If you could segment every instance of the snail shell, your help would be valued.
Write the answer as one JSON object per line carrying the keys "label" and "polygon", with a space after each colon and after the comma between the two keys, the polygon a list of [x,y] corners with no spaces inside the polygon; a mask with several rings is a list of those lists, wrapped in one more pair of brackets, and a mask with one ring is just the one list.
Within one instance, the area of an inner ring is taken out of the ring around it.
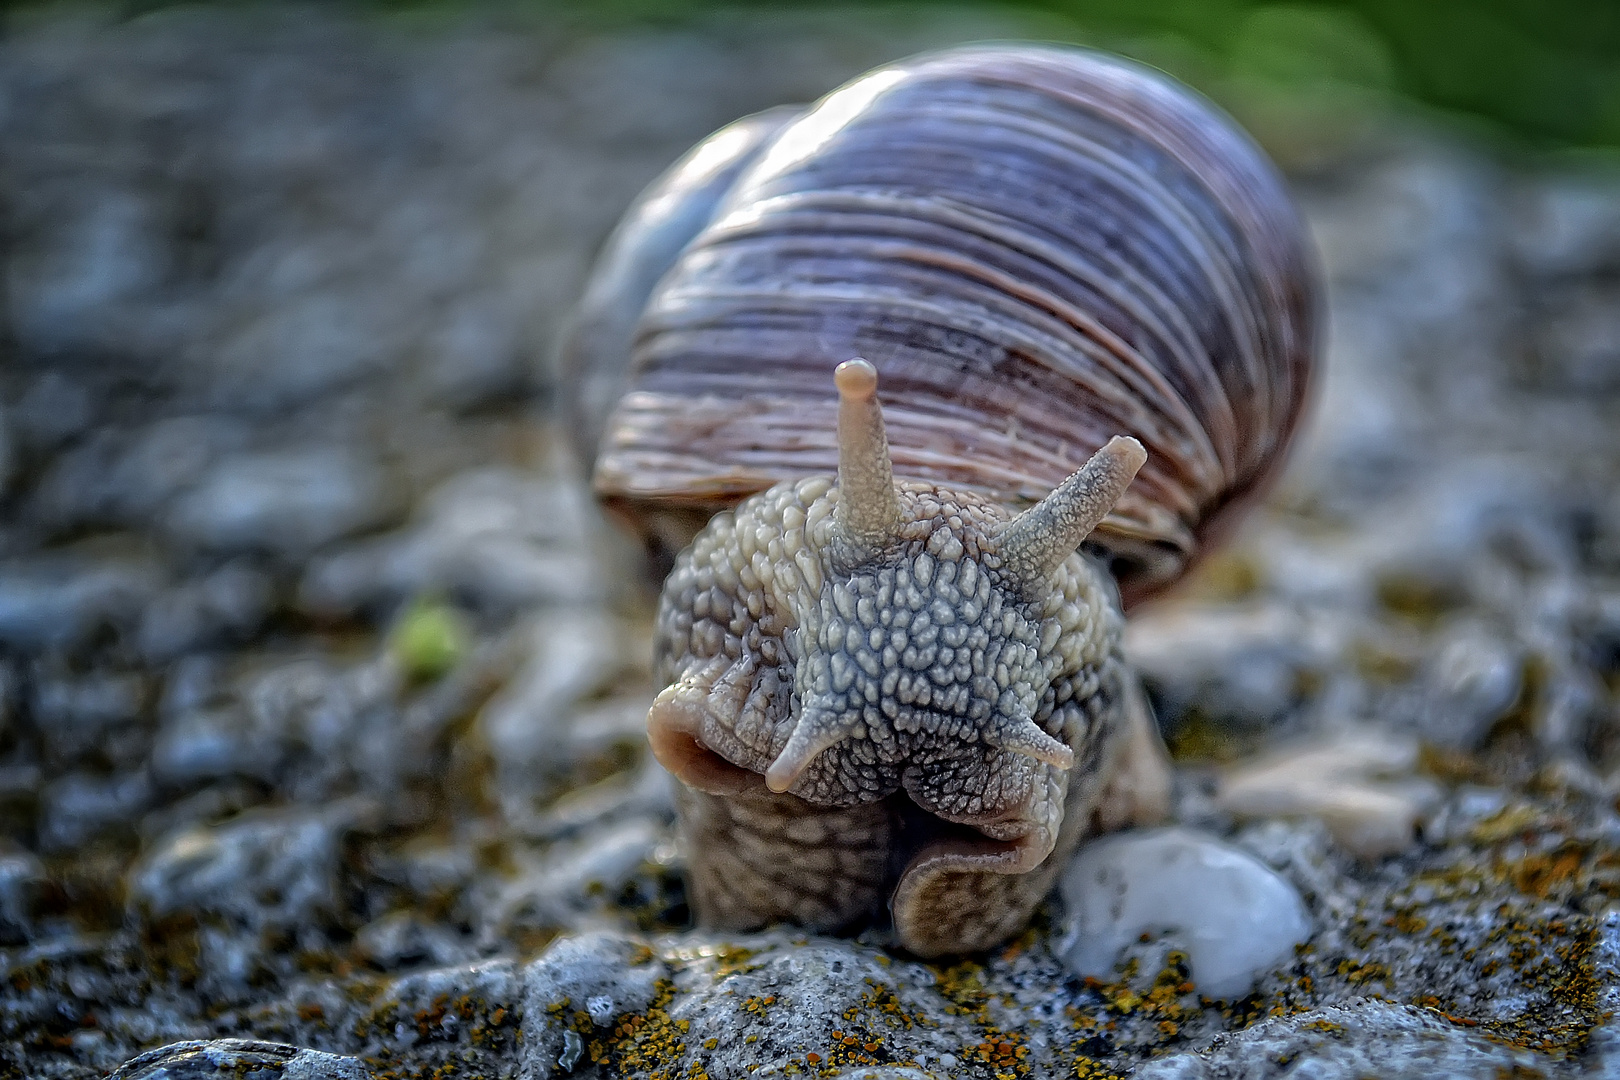
{"label": "snail shell", "polygon": [[[669,552],[691,540],[665,587],[656,643],[659,674],[670,682],[648,718],[655,752],[683,781],[680,805],[699,920],[739,928],[781,919],[833,930],[891,910],[899,943],[923,955],[984,948],[1018,930],[1084,832],[1153,816],[1163,805],[1166,763],[1135,681],[1118,654],[1121,608],[1171,585],[1277,469],[1304,405],[1314,343],[1313,284],[1299,222],[1273,169],[1248,139],[1206,102],[1145,68],[1089,51],[1017,45],[962,48],[898,63],[857,79],[802,113],[776,111],[724,128],[648,189],[607,247],[563,355],[579,381],[582,439],[598,447],[593,483],[605,504]],[[902,624],[940,635],[921,662]],[[835,397],[828,370],[855,353],[875,363],[841,369]]]}

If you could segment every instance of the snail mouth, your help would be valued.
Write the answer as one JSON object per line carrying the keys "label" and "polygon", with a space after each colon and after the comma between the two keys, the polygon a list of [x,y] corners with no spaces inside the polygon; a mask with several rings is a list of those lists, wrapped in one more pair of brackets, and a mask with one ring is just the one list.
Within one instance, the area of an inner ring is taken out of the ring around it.
{"label": "snail mouth", "polygon": [[698,737],[700,719],[691,707],[662,695],[649,712],[647,731],[650,747],[657,761],[679,780],[693,788],[713,795],[730,796],[765,790],[763,778],[758,774],[731,763],[703,744]]}

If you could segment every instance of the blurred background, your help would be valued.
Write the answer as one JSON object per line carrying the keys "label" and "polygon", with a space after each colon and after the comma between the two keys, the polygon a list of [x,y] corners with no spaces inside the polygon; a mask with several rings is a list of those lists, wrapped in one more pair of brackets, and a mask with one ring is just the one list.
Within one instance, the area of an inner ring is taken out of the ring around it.
{"label": "blurred background", "polygon": [[[598,248],[633,195],[696,140],[737,116],[784,102],[808,102],[876,63],[962,40],[1029,38],[1096,44],[1162,68],[1211,96],[1249,128],[1290,177],[1318,247],[1328,298],[1327,364],[1309,429],[1276,496],[1184,592],[1134,623],[1130,643],[1189,782],[1183,816],[1233,826],[1248,811],[1222,796],[1224,771],[1277,744],[1343,745],[1344,787],[1282,771],[1267,804],[1310,814],[1374,790],[1401,835],[1476,859],[1497,834],[1469,832],[1540,783],[1612,804],[1620,755],[1620,4],[1566,0],[1382,0],[1305,4],[1180,0],[951,4],[435,3],[6,5],[0,36],[0,944],[17,978],[0,986],[0,1057],[26,1075],[90,1076],[165,1038],[263,1030],[331,1041],[289,1001],[301,979],[370,977],[534,951],[581,926],[677,929],[686,919],[665,780],[644,754],[649,612],[636,550],[599,521],[560,425],[553,345]],[[1596,857],[1549,888],[1573,911],[1605,911],[1620,882]]]}

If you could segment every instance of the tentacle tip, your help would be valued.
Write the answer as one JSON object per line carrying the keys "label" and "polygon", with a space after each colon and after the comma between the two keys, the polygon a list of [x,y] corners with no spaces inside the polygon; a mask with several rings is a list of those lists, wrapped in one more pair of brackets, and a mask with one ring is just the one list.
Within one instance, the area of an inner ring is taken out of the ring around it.
{"label": "tentacle tip", "polygon": [[787,792],[798,779],[807,763],[789,762],[785,760],[785,753],[769,766],[765,776],[765,785],[771,791],[778,794]]}
{"label": "tentacle tip", "polygon": [[1073,768],[1075,759],[1072,748],[1044,731],[1032,721],[1025,721],[987,735],[986,740],[992,746],[1021,755],[1066,772]]}
{"label": "tentacle tip", "polygon": [[1049,752],[1035,759],[1066,772],[1074,767],[1074,755],[1071,748],[1065,746],[1056,751]]}
{"label": "tentacle tip", "polygon": [[1063,771],[1071,770],[1074,765],[1074,755],[1072,749],[1053,739],[1046,742],[1032,742],[1027,744],[1008,746],[1007,749]]}
{"label": "tentacle tip", "polygon": [[843,734],[835,728],[829,728],[817,723],[815,718],[803,717],[793,735],[765,773],[765,784],[772,792],[781,793],[789,790],[822,753],[840,741]]}
{"label": "tentacle tip", "polygon": [[1144,465],[1147,459],[1146,450],[1138,440],[1130,436],[1113,436],[1100,452],[1108,455],[1118,461],[1133,475]]}
{"label": "tentacle tip", "polygon": [[869,399],[875,394],[878,378],[876,368],[868,361],[858,356],[838,365],[834,373],[835,385],[841,397],[847,400],[863,401]]}

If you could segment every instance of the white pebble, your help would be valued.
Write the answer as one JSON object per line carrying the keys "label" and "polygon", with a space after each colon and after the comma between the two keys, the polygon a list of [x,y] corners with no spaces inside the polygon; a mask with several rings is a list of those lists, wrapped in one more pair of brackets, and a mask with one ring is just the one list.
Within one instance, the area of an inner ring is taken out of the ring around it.
{"label": "white pebble", "polygon": [[614,1015],[614,1003],[611,997],[604,995],[597,995],[586,999],[586,1010],[595,1026],[604,1027],[609,1027]]}
{"label": "white pebble", "polygon": [[1286,962],[1312,931],[1308,913],[1292,885],[1255,858],[1206,834],[1183,828],[1167,828],[1108,836],[1083,848],[1061,878],[1061,891],[1065,907],[1065,933],[1057,945],[1058,956],[1077,974],[1111,980],[1121,950],[1144,934],[1173,933],[1186,950],[1194,979],[1201,993],[1212,998],[1234,998],[1248,991],[1257,976]]}

